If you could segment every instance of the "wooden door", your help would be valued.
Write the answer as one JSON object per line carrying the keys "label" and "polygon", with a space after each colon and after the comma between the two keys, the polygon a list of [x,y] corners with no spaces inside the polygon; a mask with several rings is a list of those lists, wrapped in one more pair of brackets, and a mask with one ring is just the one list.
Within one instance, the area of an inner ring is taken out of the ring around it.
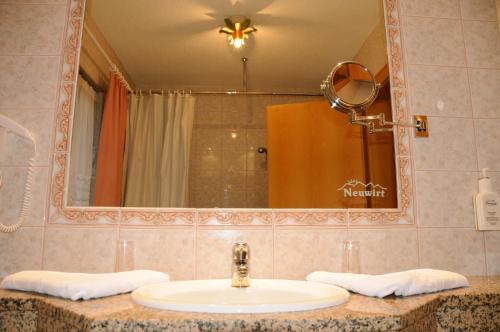
{"label": "wooden door", "polygon": [[356,179],[365,182],[365,177],[362,128],[357,125],[350,125],[346,115],[331,109],[326,101],[317,101],[304,103],[268,106],[267,110],[268,142],[268,180],[269,208],[341,208],[366,207],[366,199],[362,197],[344,197],[342,190],[338,190],[350,179]]}

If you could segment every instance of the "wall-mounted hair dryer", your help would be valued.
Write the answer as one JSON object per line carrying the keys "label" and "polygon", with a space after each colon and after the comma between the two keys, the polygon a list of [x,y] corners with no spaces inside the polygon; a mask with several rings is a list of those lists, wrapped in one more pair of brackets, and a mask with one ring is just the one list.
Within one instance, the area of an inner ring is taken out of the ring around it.
{"label": "wall-mounted hair dryer", "polygon": [[[0,232],[5,233],[10,233],[15,231],[20,227],[26,216],[31,202],[31,190],[33,179],[34,165],[34,157],[36,154],[36,142],[30,131],[11,119],[1,114],[0,115],[0,127],[4,132],[0,134],[0,146],[4,146],[6,144],[5,137],[7,133],[11,133],[29,140],[34,144],[34,156],[30,158],[29,163],[28,172],[26,180],[22,207],[21,209],[19,218],[16,223],[9,225],[4,225],[0,220]],[[3,179],[2,174],[0,172],[0,189],[2,185]]]}

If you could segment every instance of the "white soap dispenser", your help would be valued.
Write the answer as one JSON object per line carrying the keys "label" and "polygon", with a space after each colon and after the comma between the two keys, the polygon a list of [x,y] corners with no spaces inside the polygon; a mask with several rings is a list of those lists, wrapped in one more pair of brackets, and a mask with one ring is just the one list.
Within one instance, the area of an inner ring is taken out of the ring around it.
{"label": "white soap dispenser", "polygon": [[493,192],[491,181],[487,174],[487,168],[483,168],[481,177],[479,180],[479,193],[475,195],[474,204],[477,230],[500,230],[500,199],[499,195]]}

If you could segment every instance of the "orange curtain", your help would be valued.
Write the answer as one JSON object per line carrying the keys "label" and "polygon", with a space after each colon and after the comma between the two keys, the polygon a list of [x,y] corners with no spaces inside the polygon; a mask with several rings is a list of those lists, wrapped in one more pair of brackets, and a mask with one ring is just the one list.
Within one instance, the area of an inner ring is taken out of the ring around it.
{"label": "orange curtain", "polygon": [[128,90],[116,74],[112,74],[105,100],[96,169],[96,179],[94,199],[94,206],[120,206],[121,202],[122,179],[126,129],[127,111],[128,106],[127,96]]}

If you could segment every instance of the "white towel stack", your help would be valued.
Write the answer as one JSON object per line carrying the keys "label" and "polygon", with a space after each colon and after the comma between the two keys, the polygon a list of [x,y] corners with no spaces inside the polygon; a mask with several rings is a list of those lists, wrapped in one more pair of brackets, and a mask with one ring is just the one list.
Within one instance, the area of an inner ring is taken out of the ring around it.
{"label": "white towel stack", "polygon": [[310,274],[305,278],[309,281],[320,282],[335,285],[357,293],[369,296],[384,297],[393,293],[399,296],[406,296],[434,292],[442,290],[468,286],[468,281],[464,276],[457,273],[447,271],[430,269],[418,269],[382,275],[375,275],[344,273],[333,273],[321,271],[317,271]]}
{"label": "white towel stack", "polygon": [[169,276],[164,273],[148,270],[135,270],[126,272],[95,274],[54,272],[52,271],[24,271],[12,274],[4,278],[0,285],[0,288],[35,292],[57,296],[73,300],[97,298],[129,292],[145,285],[169,281]]}

